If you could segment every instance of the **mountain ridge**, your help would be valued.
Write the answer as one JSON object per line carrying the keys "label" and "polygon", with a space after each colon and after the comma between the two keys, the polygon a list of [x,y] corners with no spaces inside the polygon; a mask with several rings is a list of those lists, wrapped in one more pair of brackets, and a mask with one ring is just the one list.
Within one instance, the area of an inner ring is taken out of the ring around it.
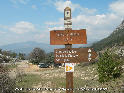
{"label": "mountain ridge", "polygon": [[[12,51],[18,53],[22,53],[29,54],[34,48],[38,47],[44,50],[46,53],[53,52],[55,48],[63,48],[66,46],[62,45],[52,45],[44,43],[41,43],[33,41],[26,41],[28,42],[23,42],[10,44],[6,45],[0,46],[0,50],[1,49],[9,51]],[[76,48],[83,47],[87,47],[91,46],[92,42],[88,41],[90,43],[85,45],[83,44],[75,44],[71,47]]]}
{"label": "mountain ridge", "polygon": [[114,46],[124,46],[124,19],[119,26],[107,37],[101,40],[96,43],[94,43],[91,47],[95,49],[96,51],[100,51],[106,48],[110,48]]}
{"label": "mountain ridge", "polygon": [[[47,52],[51,52],[53,48],[52,48],[52,46],[50,46],[49,44],[45,44],[45,43],[34,42],[34,41],[21,42],[21,43],[13,43],[13,44],[3,45],[3,46],[0,46],[1,49],[3,49],[3,50],[9,50],[18,53],[21,52],[21,53],[26,53],[26,54],[29,54],[33,50],[33,48],[37,47],[41,48]],[[47,48],[49,48],[49,50]],[[51,48],[52,48],[52,49]]]}

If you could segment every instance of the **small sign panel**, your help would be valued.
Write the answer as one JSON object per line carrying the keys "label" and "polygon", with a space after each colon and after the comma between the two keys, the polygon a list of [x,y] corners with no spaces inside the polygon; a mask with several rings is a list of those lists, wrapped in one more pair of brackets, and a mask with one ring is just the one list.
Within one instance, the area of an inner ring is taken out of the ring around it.
{"label": "small sign panel", "polygon": [[72,63],[65,63],[65,72],[74,72],[74,65],[76,64]]}
{"label": "small sign panel", "polygon": [[53,60],[57,63],[75,63],[86,62],[90,62],[94,60],[97,56],[97,53],[91,48],[92,49],[88,48],[64,48],[60,49],[54,49],[55,60]]}
{"label": "small sign panel", "polygon": [[50,31],[50,45],[58,45],[73,44],[87,44],[87,40],[86,29],[81,29],[83,30],[58,30]]}

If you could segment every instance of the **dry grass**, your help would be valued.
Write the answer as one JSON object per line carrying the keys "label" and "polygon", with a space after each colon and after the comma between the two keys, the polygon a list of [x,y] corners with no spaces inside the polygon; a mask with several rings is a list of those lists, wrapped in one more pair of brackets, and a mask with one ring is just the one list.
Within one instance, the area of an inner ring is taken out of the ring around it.
{"label": "dry grass", "polygon": [[[65,83],[66,75],[64,68],[47,68],[37,68],[37,67],[33,65],[29,65],[26,67],[17,67],[22,71],[24,71],[26,75],[23,75],[22,81],[17,83],[20,86],[18,87],[39,88],[65,88],[66,82]],[[114,93],[115,90],[115,93],[120,93],[118,92],[123,90],[121,88],[124,83],[124,74],[119,78],[114,81],[115,80],[112,80],[103,84],[99,83],[98,80],[97,65],[95,64],[87,66],[83,67],[81,66],[77,66],[75,67],[74,76],[74,88],[83,88],[81,87],[90,88],[108,88],[107,93]],[[51,91],[53,92],[47,91],[34,91],[34,93],[65,93],[65,91]],[[100,91],[85,91],[85,93],[99,93],[99,92]],[[82,93],[81,89],[80,91],[76,91],[73,93]],[[100,93],[106,93],[107,92],[101,91],[100,92]],[[119,92],[122,93],[124,92]]]}

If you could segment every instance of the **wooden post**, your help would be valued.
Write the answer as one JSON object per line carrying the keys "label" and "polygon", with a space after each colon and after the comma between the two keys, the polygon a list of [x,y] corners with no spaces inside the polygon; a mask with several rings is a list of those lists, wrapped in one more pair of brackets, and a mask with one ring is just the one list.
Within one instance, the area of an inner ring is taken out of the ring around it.
{"label": "wooden post", "polygon": [[[65,26],[65,30],[72,30],[72,27],[69,27],[72,26],[72,21],[71,21],[71,8],[67,7],[64,9],[64,19],[65,21],[70,20],[69,22],[69,24],[65,22],[64,25]],[[66,93],[73,93],[73,72],[66,72],[66,89],[70,89],[70,90],[66,90]],[[65,48],[72,48],[72,44],[67,44],[65,45]],[[70,25],[70,26],[67,26],[67,25]],[[69,12],[70,11],[70,12]],[[66,12],[66,13],[65,12]],[[67,13],[68,12],[68,13]],[[67,26],[67,27],[66,27]]]}
{"label": "wooden post", "polygon": [[[66,93],[73,93],[73,72],[66,72],[66,89],[70,89],[71,90],[66,90]],[[72,45],[71,44],[67,44],[66,46],[65,44],[65,48],[72,48]]]}
{"label": "wooden post", "polygon": [[[73,93],[73,90],[70,90],[74,88],[73,87],[73,72],[66,72],[66,89],[71,89],[69,90],[66,90],[66,93]],[[71,16],[71,8],[67,7],[64,9],[64,20],[70,20],[70,24],[63,23],[65,24],[63,25],[71,25],[72,27]],[[70,14],[68,19],[66,15],[65,16],[65,11],[70,11]],[[65,48],[72,48],[72,44],[67,44],[66,43]],[[72,28],[67,26],[66,28],[65,26],[65,30],[72,30]]]}
{"label": "wooden post", "polygon": [[66,72],[66,89],[70,89],[71,90],[66,90],[66,93],[73,93],[73,72]]}

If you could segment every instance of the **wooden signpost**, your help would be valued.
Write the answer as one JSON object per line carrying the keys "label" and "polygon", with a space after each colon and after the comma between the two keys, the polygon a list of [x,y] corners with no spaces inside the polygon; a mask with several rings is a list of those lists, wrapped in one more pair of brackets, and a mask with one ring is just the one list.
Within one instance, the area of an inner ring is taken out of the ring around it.
{"label": "wooden signpost", "polygon": [[74,62],[75,63],[86,62],[90,62],[94,60],[97,56],[96,52],[93,49],[89,48],[72,48],[72,44],[87,44],[87,40],[86,29],[76,30],[72,30],[71,12],[71,8],[67,7],[64,10],[64,22],[65,30],[56,30],[50,31],[50,44],[53,45],[65,45],[65,48],[60,49],[56,49],[54,50],[55,60],[53,60],[57,63],[65,63],[66,65],[65,69],[66,73],[66,93],[73,93],[73,76],[74,66],[72,66]]}

